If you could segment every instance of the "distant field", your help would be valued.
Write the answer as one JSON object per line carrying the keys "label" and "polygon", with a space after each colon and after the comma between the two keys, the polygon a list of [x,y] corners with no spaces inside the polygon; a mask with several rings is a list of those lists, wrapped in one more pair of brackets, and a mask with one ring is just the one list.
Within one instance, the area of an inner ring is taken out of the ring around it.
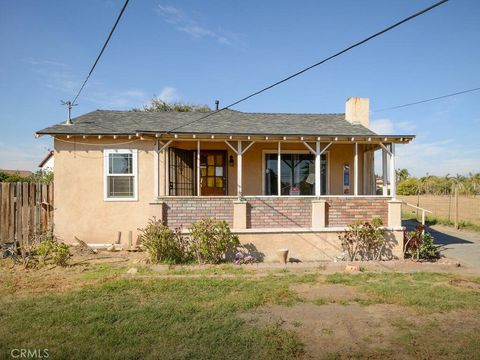
{"label": "distant field", "polygon": [[[436,218],[446,219],[453,222],[455,218],[455,201],[454,197],[446,196],[423,195],[418,198],[417,196],[398,196],[398,198],[413,205],[416,205],[419,198],[418,206],[424,208],[433,212],[432,216]],[[459,196],[458,202],[459,204],[459,221],[468,221],[476,224],[480,224],[480,197],[471,197]],[[404,212],[414,212],[416,211],[412,208],[406,206],[402,207]],[[422,216],[420,212],[418,216]]]}

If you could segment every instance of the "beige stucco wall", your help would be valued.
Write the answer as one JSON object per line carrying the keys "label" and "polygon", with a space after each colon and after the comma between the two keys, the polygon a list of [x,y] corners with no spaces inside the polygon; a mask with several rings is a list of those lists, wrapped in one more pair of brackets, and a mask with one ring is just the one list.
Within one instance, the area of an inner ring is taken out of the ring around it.
{"label": "beige stucco wall", "polygon": [[[118,231],[122,231],[122,241],[127,242],[128,231],[132,231],[135,237],[137,228],[145,224],[148,218],[154,215],[158,208],[149,205],[153,197],[153,141],[138,140],[125,144],[112,145],[107,147],[113,149],[138,149],[138,201],[104,202],[104,176],[103,147],[97,146],[88,146],[55,140],[55,152],[56,164],[54,182],[55,210],[54,215],[55,229],[57,236],[64,241],[73,243],[75,236],[88,243],[111,243],[116,240]],[[89,140],[78,140],[78,142],[99,143],[112,143],[114,140]],[[120,143],[129,141],[124,139],[115,143]]]}
{"label": "beige stucco wall", "polygon": [[[315,261],[331,261],[343,252],[340,240],[338,238],[338,232],[311,232],[279,233],[271,233],[239,234],[240,242],[243,244],[258,257],[262,258],[266,262],[278,262],[277,255],[277,250],[282,249],[289,249],[289,258],[293,261],[297,260],[302,262]],[[403,231],[387,231],[385,236],[388,242],[383,254],[389,257],[402,258]]]}
{"label": "beige stucco wall", "polygon": [[[113,243],[117,238],[118,231],[122,232],[122,242],[126,244],[129,230],[136,237],[138,228],[144,226],[151,216],[161,216],[159,207],[150,205],[154,198],[154,139],[136,140],[104,138],[70,139],[55,139],[55,230],[60,239],[73,244],[75,236],[88,243]],[[104,163],[103,152],[104,148],[113,149],[138,149],[138,201],[104,201]],[[277,143],[257,142],[247,151],[243,159],[243,177],[244,195],[258,195],[263,193],[262,181],[263,171],[263,152],[268,149],[277,150]],[[330,195],[342,194],[342,168],[344,163],[351,164],[351,193],[353,193],[353,164],[354,144],[334,144],[329,149],[329,179]],[[201,143],[201,149],[220,149],[228,151],[228,157],[234,156],[234,167],[227,166],[228,182],[228,195],[236,195],[236,171],[237,161],[235,153],[222,141],[216,142]],[[165,195],[164,159],[164,152],[159,157],[159,195]],[[283,151],[307,149],[302,143],[282,143]],[[187,149],[196,149],[196,142],[176,141],[170,145]],[[361,183],[363,164],[363,146],[359,144],[359,178]],[[360,195],[363,185],[359,183]],[[106,143],[111,145],[100,146]]]}

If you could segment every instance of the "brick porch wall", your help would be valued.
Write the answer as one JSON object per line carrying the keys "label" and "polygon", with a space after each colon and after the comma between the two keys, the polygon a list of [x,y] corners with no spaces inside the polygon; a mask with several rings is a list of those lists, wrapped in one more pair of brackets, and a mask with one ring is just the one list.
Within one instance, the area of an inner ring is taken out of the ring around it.
{"label": "brick porch wall", "polygon": [[203,218],[211,217],[220,220],[224,220],[228,223],[230,227],[233,227],[233,204],[234,198],[224,197],[203,197],[199,198],[193,197],[179,197],[177,198],[170,197],[160,199],[163,203],[163,219],[167,226],[173,228],[183,226],[181,227],[186,228],[194,222]]}
{"label": "brick porch wall", "polygon": [[292,197],[287,198],[271,197],[246,197],[248,203],[247,208],[247,228],[307,228],[311,227],[311,222],[312,198]]}
{"label": "brick porch wall", "polygon": [[[312,197],[246,197],[247,204],[247,228],[310,228],[312,224]],[[226,221],[233,228],[233,204],[236,198],[230,197],[177,197],[167,197],[158,199],[163,202],[163,218],[167,225],[172,228],[181,226],[185,228],[200,219],[208,217]],[[376,197],[322,197],[321,199],[326,201],[326,227],[343,227],[358,220],[363,221],[369,221],[374,217],[380,217],[384,225],[388,225],[388,198]]]}
{"label": "brick porch wall", "polygon": [[373,217],[377,217],[381,218],[385,227],[388,223],[388,202],[389,198],[374,197],[342,198],[333,197],[331,198],[321,198],[327,202],[326,214],[327,220],[327,227],[342,227],[356,221],[370,221]]}

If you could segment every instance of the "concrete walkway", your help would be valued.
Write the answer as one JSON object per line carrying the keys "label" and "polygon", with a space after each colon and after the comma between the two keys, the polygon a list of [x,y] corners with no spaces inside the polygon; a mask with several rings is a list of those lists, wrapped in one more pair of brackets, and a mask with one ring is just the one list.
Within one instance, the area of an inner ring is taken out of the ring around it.
{"label": "concrete walkway", "polygon": [[[463,266],[480,270],[480,233],[463,230],[458,230],[450,227],[439,225],[428,226],[427,229],[433,236],[436,244],[445,246],[443,253],[445,257],[458,261]],[[404,224],[409,230],[414,228],[418,223],[411,221],[405,221]]]}

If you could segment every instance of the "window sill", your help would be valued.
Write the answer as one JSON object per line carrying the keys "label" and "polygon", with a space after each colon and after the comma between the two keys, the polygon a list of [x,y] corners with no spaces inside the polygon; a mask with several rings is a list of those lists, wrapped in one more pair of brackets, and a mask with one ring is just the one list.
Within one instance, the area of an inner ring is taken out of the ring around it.
{"label": "window sill", "polygon": [[134,202],[138,201],[138,198],[136,197],[134,198],[104,198],[104,202]]}

